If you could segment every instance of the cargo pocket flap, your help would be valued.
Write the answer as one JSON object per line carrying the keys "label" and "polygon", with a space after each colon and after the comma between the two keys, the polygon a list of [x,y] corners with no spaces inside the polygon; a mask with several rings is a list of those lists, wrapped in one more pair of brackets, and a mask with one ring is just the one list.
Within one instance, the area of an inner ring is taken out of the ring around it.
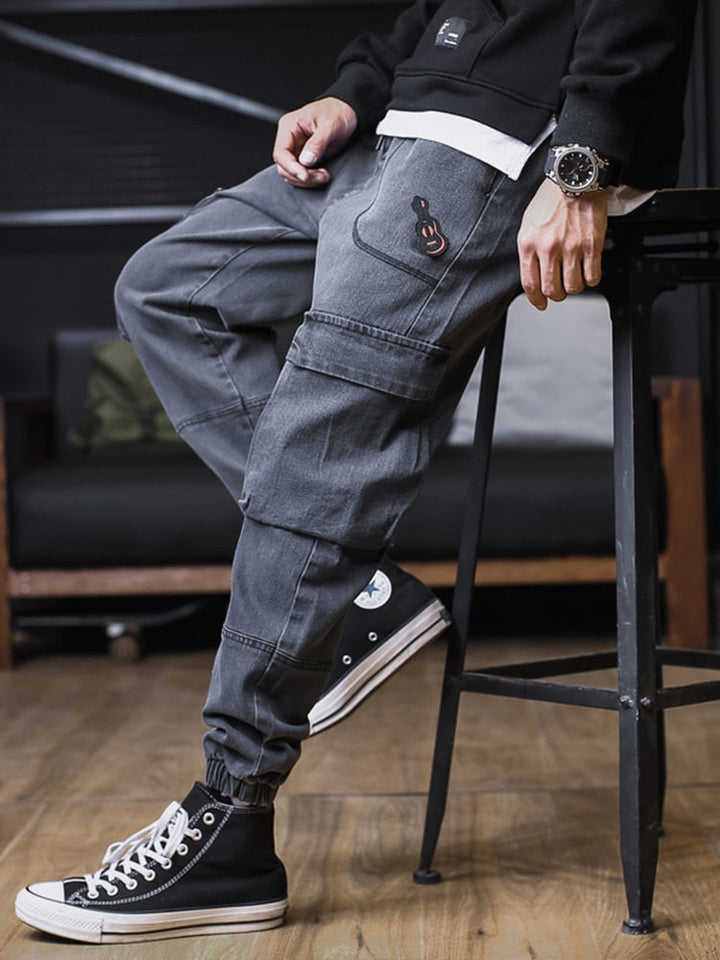
{"label": "cargo pocket flap", "polygon": [[432,399],[442,378],[449,354],[446,348],[397,334],[355,321],[323,314],[316,313],[308,316],[296,334],[286,359],[295,366],[308,369],[410,400],[425,401]]}

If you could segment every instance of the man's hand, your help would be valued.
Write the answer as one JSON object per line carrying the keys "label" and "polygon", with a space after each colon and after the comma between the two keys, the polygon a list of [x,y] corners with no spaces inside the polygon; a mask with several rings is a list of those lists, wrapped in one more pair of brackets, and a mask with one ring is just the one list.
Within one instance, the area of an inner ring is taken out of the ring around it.
{"label": "man's hand", "polygon": [[357,118],[354,110],[342,100],[332,97],[327,97],[308,104],[280,118],[273,151],[273,157],[280,175],[288,183],[294,186],[310,188],[322,186],[329,182],[330,175],[327,169],[317,166],[321,161],[339,152],[347,143],[357,127]]}
{"label": "man's hand", "polygon": [[587,285],[594,288],[601,280],[601,256],[607,228],[607,197],[605,191],[595,191],[579,197],[568,197],[551,180],[545,179],[526,209],[518,236],[518,243],[522,286],[530,302],[540,310],[545,310],[548,300],[561,301],[569,294],[581,293]]}

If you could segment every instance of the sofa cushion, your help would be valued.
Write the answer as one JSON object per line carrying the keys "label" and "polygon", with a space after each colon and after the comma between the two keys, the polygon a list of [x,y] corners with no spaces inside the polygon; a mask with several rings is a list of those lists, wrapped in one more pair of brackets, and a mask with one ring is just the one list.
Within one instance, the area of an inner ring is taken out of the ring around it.
{"label": "sofa cushion", "polygon": [[[607,302],[597,294],[589,293],[558,303],[549,302],[546,311],[539,313],[523,296],[516,299],[509,310],[494,436],[496,443],[530,446],[551,445],[564,447],[613,446],[611,328]],[[450,443],[471,444],[482,366],[482,357],[456,410]]]}
{"label": "sofa cushion", "polygon": [[[602,447],[522,447],[497,444],[492,453],[480,554],[495,557],[517,557],[613,553],[614,545],[613,474],[612,451]],[[469,448],[447,446],[433,464],[419,497],[398,526],[392,552],[399,558],[432,560],[457,557],[464,510],[468,494]]]}
{"label": "sofa cushion", "polygon": [[72,566],[220,562],[231,559],[241,520],[240,510],[218,480],[195,456],[171,454],[151,457],[123,456],[67,456],[21,472],[11,486],[11,561],[17,566]]}
{"label": "sofa cushion", "polygon": [[[241,521],[241,513],[215,476],[195,457],[169,454],[165,457],[67,457],[21,472],[12,485],[11,516],[11,555],[15,567],[230,562]],[[497,556],[523,556],[563,553],[608,553],[613,546],[612,452],[602,448],[519,448],[500,445],[493,451],[482,552]],[[444,447],[431,466],[420,496],[398,527],[392,552],[400,559],[447,559],[456,557],[467,490],[468,448]]]}

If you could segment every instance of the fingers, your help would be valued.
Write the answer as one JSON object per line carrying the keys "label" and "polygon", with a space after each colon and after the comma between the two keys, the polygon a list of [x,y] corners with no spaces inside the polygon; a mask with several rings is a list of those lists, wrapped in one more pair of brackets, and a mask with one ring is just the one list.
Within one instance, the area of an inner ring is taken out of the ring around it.
{"label": "fingers", "polygon": [[330,179],[330,174],[328,170],[324,168],[319,168],[311,170],[303,169],[302,173],[295,174],[278,164],[277,169],[279,174],[286,183],[295,187],[306,188],[314,188],[325,185]]}
{"label": "fingers", "polygon": [[533,306],[542,311],[547,307],[547,301],[562,302],[567,296],[581,293],[587,287],[597,286],[601,278],[601,255],[595,254],[584,257],[576,250],[564,251],[560,249],[537,249],[527,246],[521,253],[521,284],[526,295]]}
{"label": "fingers", "polygon": [[552,242],[547,236],[541,237],[541,242],[537,241],[535,236],[520,234],[518,240],[520,262],[521,284],[526,295],[533,306],[540,310],[546,309],[548,300],[561,301],[566,298],[566,292],[561,245]]}
{"label": "fingers", "polygon": [[273,152],[273,157],[280,175],[289,184],[300,187],[319,187],[330,181],[330,174],[326,168],[319,165],[325,157],[331,156],[345,146],[356,128],[357,118],[353,109],[346,103],[336,98],[329,97],[311,103],[282,117],[279,122]]}
{"label": "fingers", "polygon": [[531,304],[539,310],[545,310],[547,306],[547,297],[543,294],[540,264],[538,258],[533,250],[526,247],[520,246],[520,261],[521,283],[524,291]]}
{"label": "fingers", "polygon": [[607,198],[601,191],[581,198],[567,198],[551,181],[545,180],[525,211],[518,237],[521,283],[530,304],[543,311],[549,299],[560,303],[568,295],[581,293],[587,286],[594,287],[600,282],[602,252],[607,224]]}
{"label": "fingers", "polygon": [[330,154],[331,141],[333,136],[333,130],[329,127],[324,127],[316,129],[305,143],[298,158],[300,163],[306,167],[315,167],[326,155]]}
{"label": "fingers", "polygon": [[575,245],[564,251],[563,262],[563,285],[566,293],[571,295],[581,293],[587,287],[596,287],[602,279],[602,253],[604,234],[600,235],[596,229],[585,235],[583,242]]}
{"label": "fingers", "polygon": [[279,123],[273,152],[273,156],[278,172],[283,179],[294,186],[305,187],[316,187],[328,182],[329,174],[325,168],[308,169],[315,162],[313,150],[310,154],[314,160],[308,164],[308,153],[303,145],[312,139],[300,120],[292,121],[284,116]]}
{"label": "fingers", "polygon": [[563,283],[562,258],[562,252],[552,249],[542,251],[540,259],[541,289],[546,298],[557,302],[565,300],[566,294]]}
{"label": "fingers", "polygon": [[602,276],[602,243],[599,248],[596,247],[588,251],[583,262],[583,272],[586,284],[590,287],[595,287],[601,282]]}
{"label": "fingers", "polygon": [[583,271],[583,259],[577,249],[572,249],[564,253],[562,265],[562,300],[567,295],[572,295],[581,293],[585,288],[586,283]]}

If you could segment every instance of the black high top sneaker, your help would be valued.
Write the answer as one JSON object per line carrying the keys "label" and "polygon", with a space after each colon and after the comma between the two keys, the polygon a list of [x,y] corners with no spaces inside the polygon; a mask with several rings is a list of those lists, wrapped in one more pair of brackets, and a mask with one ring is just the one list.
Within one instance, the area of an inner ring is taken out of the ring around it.
{"label": "black high top sneaker", "polygon": [[425,585],[388,560],[383,562],[369,583],[354,601],[348,614],[327,687],[308,715],[311,736],[342,720],[413,655],[448,626],[451,618],[444,606]]}
{"label": "black high top sneaker", "polygon": [[182,804],[171,803],[158,820],[121,842],[110,845],[98,872],[61,881],[32,884],[19,892],[15,903],[18,918],[37,929],[74,940],[96,943],[130,942],[198,935],[261,931],[281,925],[287,907],[285,871],[273,848],[273,808],[239,807],[218,801],[210,790],[197,782]]}

